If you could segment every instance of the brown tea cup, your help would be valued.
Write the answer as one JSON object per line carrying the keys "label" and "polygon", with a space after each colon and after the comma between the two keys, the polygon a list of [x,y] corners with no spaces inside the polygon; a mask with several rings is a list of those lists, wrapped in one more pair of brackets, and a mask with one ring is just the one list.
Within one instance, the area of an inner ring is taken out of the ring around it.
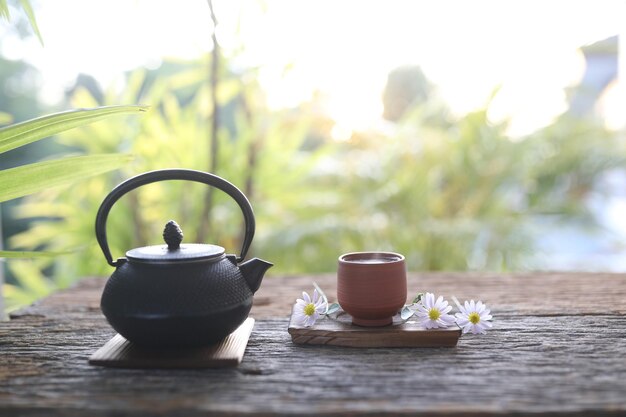
{"label": "brown tea cup", "polygon": [[352,323],[361,326],[386,326],[392,323],[393,318],[404,305],[407,297],[407,285],[405,257],[400,254],[389,252],[355,252],[341,255],[338,260],[337,285],[337,297],[342,309],[352,316]]}

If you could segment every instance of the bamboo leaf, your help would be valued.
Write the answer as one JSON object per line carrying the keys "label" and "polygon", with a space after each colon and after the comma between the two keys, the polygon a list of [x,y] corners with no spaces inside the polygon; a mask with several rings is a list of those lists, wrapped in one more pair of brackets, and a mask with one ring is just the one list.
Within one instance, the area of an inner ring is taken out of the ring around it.
{"label": "bamboo leaf", "polygon": [[[6,308],[5,312],[9,313],[33,302],[36,300],[36,296],[33,294],[17,286],[9,284],[4,284],[2,287],[5,298],[6,304],[5,308]],[[0,316],[2,313],[0,311]]]}
{"label": "bamboo leaf", "polygon": [[43,297],[49,294],[54,287],[54,285],[50,280],[46,278],[37,264],[31,261],[24,260],[20,260],[9,263],[9,269],[15,277],[16,281],[23,290],[37,298]]}
{"label": "bamboo leaf", "polygon": [[73,128],[95,122],[114,115],[139,113],[147,111],[148,106],[141,106],[134,105],[130,106],[110,106],[86,109],[73,110],[49,115],[8,126],[0,129],[0,153],[4,152]]}
{"label": "bamboo leaf", "polygon": [[0,0],[0,17],[2,17],[6,20],[9,21],[10,19],[10,12],[8,6],[8,4],[6,0]]}
{"label": "bamboo leaf", "polygon": [[37,192],[42,190],[106,172],[118,168],[131,160],[133,156],[114,154],[107,154],[103,155],[96,155],[72,157],[36,163],[0,171],[0,202],[9,200]]}
{"label": "bamboo leaf", "polygon": [[20,259],[41,258],[54,257],[73,253],[73,251],[17,251],[0,251],[0,259],[6,258],[7,259]]}
{"label": "bamboo leaf", "polygon": [[37,36],[42,46],[44,45],[43,39],[38,27],[36,20],[35,15],[29,0],[20,0],[20,3],[23,9],[26,14],[29,21],[31,27]]}

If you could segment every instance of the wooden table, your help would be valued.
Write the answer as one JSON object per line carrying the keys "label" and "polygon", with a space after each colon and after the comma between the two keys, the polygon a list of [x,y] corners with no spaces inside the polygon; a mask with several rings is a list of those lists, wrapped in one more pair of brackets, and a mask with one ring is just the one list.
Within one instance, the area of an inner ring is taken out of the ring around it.
{"label": "wooden table", "polygon": [[293,345],[287,332],[288,316],[292,303],[302,290],[311,290],[314,280],[333,298],[335,291],[334,276],[268,276],[257,295],[251,316],[257,320],[242,364],[238,368],[214,370],[128,370],[88,366],[87,358],[115,334],[98,310],[103,279],[90,279],[14,314],[9,322],[0,323],[0,416],[129,416],[298,415],[361,415],[482,416],[508,415],[577,416],[626,416],[626,274],[502,274],[431,273],[409,275],[410,290],[427,290],[462,299],[479,298],[488,303],[494,315],[494,329],[484,336],[463,335],[456,348],[370,349]]}

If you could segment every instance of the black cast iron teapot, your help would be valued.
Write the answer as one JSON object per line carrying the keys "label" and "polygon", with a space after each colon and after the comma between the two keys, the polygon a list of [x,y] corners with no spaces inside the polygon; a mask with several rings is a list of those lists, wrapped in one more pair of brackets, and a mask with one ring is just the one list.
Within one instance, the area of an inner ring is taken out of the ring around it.
{"label": "black cast iron teapot", "polygon": [[[215,175],[199,171],[180,169],[167,169],[144,173],[119,184],[103,201],[97,214],[95,227],[97,240],[109,264],[117,268],[106,283],[101,300],[101,309],[111,326],[124,337],[136,344],[148,347],[196,347],[215,343],[236,329],[247,317],[252,305],[253,295],[260,286],[264,273],[272,264],[256,258],[242,262],[254,236],[255,228],[254,214],[247,198],[239,189],[229,182]],[[226,255],[223,247],[209,244],[182,244],[182,232],[175,222],[169,221],[163,234],[166,244],[133,249],[126,252],[126,256],[113,261],[107,241],[106,222],[110,210],[116,201],[126,193],[138,187],[163,180],[187,180],[203,183],[222,190],[235,200],[243,212],[245,224],[245,233],[240,256]]]}

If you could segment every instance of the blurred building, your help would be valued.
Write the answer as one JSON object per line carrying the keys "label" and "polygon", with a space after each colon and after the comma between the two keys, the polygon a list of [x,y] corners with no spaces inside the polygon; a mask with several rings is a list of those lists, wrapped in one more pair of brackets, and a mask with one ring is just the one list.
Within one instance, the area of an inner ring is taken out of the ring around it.
{"label": "blurred building", "polygon": [[597,110],[596,105],[609,86],[617,79],[618,73],[618,63],[619,37],[616,35],[580,48],[585,58],[585,71],[582,79],[580,83],[574,90],[570,102],[569,112],[576,117],[582,117],[594,115]]}
{"label": "blurred building", "polygon": [[398,122],[407,110],[416,105],[426,102],[429,98],[433,89],[432,85],[419,66],[406,66],[395,69],[388,74],[387,82],[383,94],[383,117],[389,121]]}

